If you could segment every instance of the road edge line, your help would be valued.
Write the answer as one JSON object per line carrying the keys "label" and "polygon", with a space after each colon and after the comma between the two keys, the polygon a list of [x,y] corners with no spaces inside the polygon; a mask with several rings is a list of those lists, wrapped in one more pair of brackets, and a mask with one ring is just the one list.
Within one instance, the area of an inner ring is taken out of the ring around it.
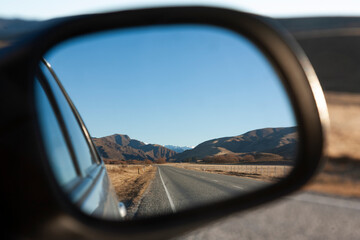
{"label": "road edge line", "polygon": [[160,168],[158,166],[159,174],[160,178],[165,190],[167,196],[172,210],[175,214],[176,210],[174,204],[170,195],[168,191],[168,189],[167,189],[162,177]]}

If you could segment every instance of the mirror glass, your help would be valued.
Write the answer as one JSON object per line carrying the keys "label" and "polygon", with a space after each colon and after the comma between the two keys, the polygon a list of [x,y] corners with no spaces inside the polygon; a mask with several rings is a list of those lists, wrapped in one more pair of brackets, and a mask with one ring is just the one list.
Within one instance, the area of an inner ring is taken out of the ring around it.
{"label": "mirror glass", "polygon": [[[45,62],[40,64],[38,78],[35,88],[40,126],[49,162],[55,178],[68,196],[85,213],[99,217],[127,220],[177,212],[256,191],[282,180],[290,173],[296,161],[298,144],[296,119],[288,96],[276,71],[261,51],[248,39],[227,29],[208,25],[178,24],[141,27],[107,31],[71,39],[56,46],[44,56]],[[83,121],[90,134],[90,140]],[[62,91],[61,83],[67,93]]]}

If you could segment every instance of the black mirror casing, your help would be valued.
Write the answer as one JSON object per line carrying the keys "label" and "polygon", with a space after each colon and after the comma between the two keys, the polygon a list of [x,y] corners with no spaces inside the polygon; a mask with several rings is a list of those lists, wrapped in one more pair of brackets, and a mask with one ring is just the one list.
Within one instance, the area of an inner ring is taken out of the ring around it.
{"label": "black mirror casing", "polygon": [[[287,33],[273,20],[254,15],[225,9],[206,7],[172,7],[166,8],[143,9],[101,14],[85,15],[53,20],[45,27],[0,51],[0,76],[2,84],[0,91],[0,101],[2,116],[0,123],[0,148],[3,155],[3,165],[1,169],[1,188],[5,197],[1,199],[7,220],[9,237],[19,237],[53,239],[119,239],[123,238],[142,239],[159,239],[172,237],[219,218],[275,199],[297,190],[308,181],[320,167],[328,118],[324,97],[315,73],[305,55]],[[62,192],[51,173],[46,157],[35,112],[33,85],[37,67],[45,52],[55,45],[73,37],[110,29],[152,25],[180,24],[181,23],[208,24],[229,29],[246,37],[258,46],[267,57],[279,74],[291,100],[299,127],[299,154],[297,164],[292,172],[285,180],[259,191],[221,202],[169,215],[131,221],[117,222],[89,217],[77,209]],[[22,145],[22,151],[17,150]]]}

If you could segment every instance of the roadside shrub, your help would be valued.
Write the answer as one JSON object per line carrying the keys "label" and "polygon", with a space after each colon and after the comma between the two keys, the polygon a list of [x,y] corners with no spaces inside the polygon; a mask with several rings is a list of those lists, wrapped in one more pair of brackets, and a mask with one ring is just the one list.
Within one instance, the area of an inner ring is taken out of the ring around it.
{"label": "roadside shrub", "polygon": [[155,160],[155,163],[159,164],[163,164],[166,163],[166,159],[164,158],[157,158],[159,159]]}

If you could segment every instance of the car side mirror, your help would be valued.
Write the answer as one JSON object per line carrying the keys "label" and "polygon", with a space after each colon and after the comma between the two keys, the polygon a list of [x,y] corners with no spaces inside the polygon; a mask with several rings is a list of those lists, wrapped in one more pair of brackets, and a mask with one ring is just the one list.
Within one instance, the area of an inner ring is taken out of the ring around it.
{"label": "car side mirror", "polygon": [[[26,116],[22,122],[12,122],[12,129],[0,135],[0,140],[11,138],[2,148],[13,146],[14,140],[21,135],[28,145],[24,154],[10,155],[10,150],[4,150],[6,158],[27,167],[26,173],[20,177],[36,176],[30,182],[25,181],[20,189],[31,187],[38,194],[26,196],[27,201],[18,207],[16,198],[12,206],[29,216],[36,215],[33,229],[27,229],[30,219],[25,217],[19,227],[24,234],[52,237],[79,236],[90,239],[107,239],[131,237],[155,239],[170,237],[232,213],[274,200],[299,188],[307,182],[320,167],[328,116],[323,93],[314,71],[303,52],[285,31],[271,19],[240,12],[210,7],[172,7],[135,10],[101,14],[78,16],[56,20],[47,27],[6,50],[0,60],[0,71],[3,75],[10,94],[17,99],[7,118],[9,122],[21,115]],[[5,190],[9,196],[16,191],[15,187]],[[12,174],[8,174],[7,181],[17,178]],[[20,192],[16,196],[25,196],[26,191]],[[16,169],[9,161],[9,169]]]}

